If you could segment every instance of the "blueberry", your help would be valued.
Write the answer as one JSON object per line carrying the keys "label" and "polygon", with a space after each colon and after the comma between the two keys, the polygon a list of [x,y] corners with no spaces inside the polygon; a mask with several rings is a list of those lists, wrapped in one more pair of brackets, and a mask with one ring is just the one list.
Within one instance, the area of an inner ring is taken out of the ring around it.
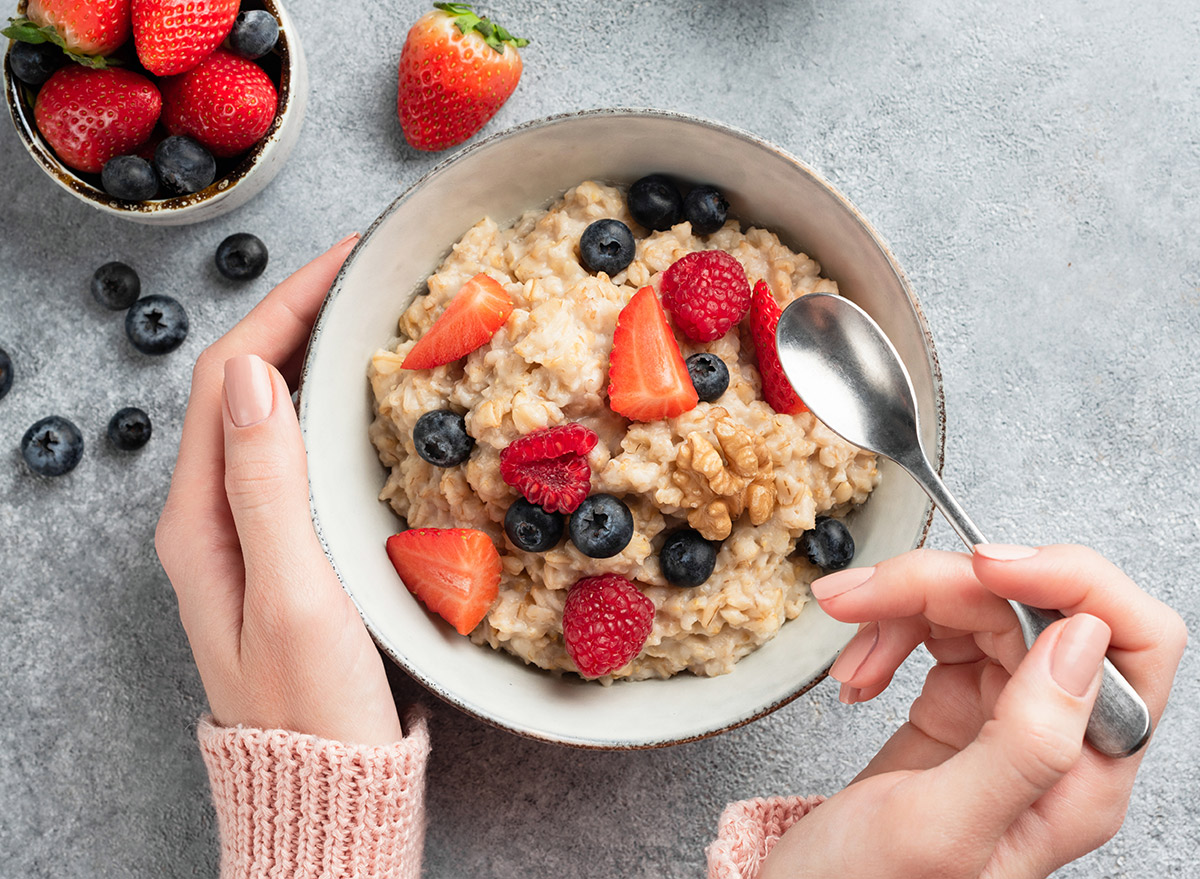
{"label": "blueberry", "polygon": [[106,307],[115,310],[126,310],[139,299],[141,287],[140,279],[136,271],[126,264],[118,261],[113,261],[104,264],[95,271],[91,281],[91,292],[97,302]]}
{"label": "blueberry", "polygon": [[417,453],[426,461],[438,467],[451,467],[466,461],[476,441],[467,433],[463,416],[451,410],[431,410],[421,415],[414,426],[413,439]]}
{"label": "blueberry", "polygon": [[223,276],[232,280],[245,281],[259,277],[264,271],[268,262],[268,251],[262,240],[250,233],[236,233],[225,238],[218,247],[215,256],[216,267]]}
{"label": "blueberry", "polygon": [[681,587],[694,587],[706,581],[711,575],[714,569],[717,555],[717,547],[711,542],[703,538],[697,531],[690,529],[682,529],[671,534],[664,543],[659,555],[660,567],[665,578],[673,585]]}
{"label": "blueberry", "polygon": [[35,423],[25,432],[20,444],[22,454],[31,471],[44,476],[60,476],[74,469],[81,459],[84,448],[83,436],[76,425],[69,420],[58,416],[50,416]]}
{"label": "blueberry", "polygon": [[216,177],[216,161],[210,152],[198,142],[186,136],[178,135],[165,138],[155,150],[154,166],[164,186],[174,194],[189,194],[208,187]]}
{"label": "blueberry", "polygon": [[116,448],[123,451],[132,451],[142,448],[150,439],[152,427],[149,417],[144,410],[134,407],[126,407],[117,411],[109,421],[107,431],[109,439]]}
{"label": "blueberry", "polygon": [[37,44],[15,42],[9,52],[8,56],[10,67],[14,76],[28,85],[35,86],[43,84],[66,60],[66,54],[57,46],[48,42]]}
{"label": "blueberry", "polygon": [[562,538],[565,528],[565,516],[558,512],[551,513],[523,498],[518,498],[507,510],[504,522],[505,531],[510,541],[520,549],[531,552],[543,552],[556,546]]}
{"label": "blueberry", "polygon": [[682,220],[683,200],[677,187],[671,179],[661,174],[652,174],[638,180],[630,187],[627,198],[629,210],[636,221],[647,228],[660,231],[670,228]]}
{"label": "blueberry", "polygon": [[632,539],[634,524],[632,514],[624,502],[610,494],[594,494],[586,498],[570,518],[569,529],[571,540],[582,553],[593,558],[608,558],[622,551]]}
{"label": "blueberry", "polygon": [[612,277],[627,267],[633,259],[636,247],[632,233],[624,223],[615,219],[603,219],[594,222],[585,229],[580,238],[580,255],[584,266],[593,272],[603,272]]}
{"label": "blueberry", "polygon": [[229,44],[234,53],[246,59],[256,59],[270,52],[278,40],[279,30],[278,21],[266,10],[249,10],[239,13],[229,34]]}
{"label": "blueberry", "polygon": [[685,361],[691,381],[700,400],[706,402],[712,402],[719,398],[728,388],[730,377],[728,369],[721,358],[708,352],[701,352],[689,356]]}
{"label": "blueberry", "polygon": [[151,164],[139,156],[131,155],[115,156],[104,164],[101,174],[102,186],[106,193],[116,198],[128,201],[141,201],[153,198],[158,192],[158,178]]}
{"label": "blueberry", "polygon": [[177,300],[161,294],[152,294],[135,301],[126,314],[125,329],[130,342],[142,353],[154,355],[165,354],[179,347],[186,338],[189,325],[187,313]]}
{"label": "blueberry", "polygon": [[811,563],[826,570],[836,570],[846,567],[854,556],[855,548],[853,539],[848,529],[841,520],[828,517],[817,517],[812,530],[807,531],[801,536],[798,547],[807,557]]}
{"label": "blueberry", "polygon": [[12,361],[6,350],[0,348],[0,400],[6,395],[12,386],[14,373]]}
{"label": "blueberry", "polygon": [[684,217],[691,225],[693,233],[699,235],[706,235],[716,231],[724,225],[728,214],[729,203],[717,189],[711,186],[703,185],[692,189],[684,199],[683,208]]}

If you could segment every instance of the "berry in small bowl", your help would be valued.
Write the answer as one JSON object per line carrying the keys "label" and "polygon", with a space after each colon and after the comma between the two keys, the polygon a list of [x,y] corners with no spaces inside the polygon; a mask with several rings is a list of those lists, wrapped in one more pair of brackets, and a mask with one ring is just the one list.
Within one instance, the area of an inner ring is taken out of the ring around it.
{"label": "berry in small bowl", "polygon": [[[134,10],[130,0],[81,0],[72,12],[57,11],[52,19],[42,3],[22,3],[4,32],[11,40],[4,67],[5,98],[20,139],[35,162],[65,191],[104,213],[147,224],[179,225],[207,220],[240,206],[264,188],[284,164],[302,126],[307,94],[307,68],[295,30],[279,0],[215,0],[183,22],[154,14],[151,4]],[[91,13],[106,15],[99,37],[80,36],[86,32],[69,17]],[[275,22],[275,41],[259,55],[270,35],[264,16]]]}

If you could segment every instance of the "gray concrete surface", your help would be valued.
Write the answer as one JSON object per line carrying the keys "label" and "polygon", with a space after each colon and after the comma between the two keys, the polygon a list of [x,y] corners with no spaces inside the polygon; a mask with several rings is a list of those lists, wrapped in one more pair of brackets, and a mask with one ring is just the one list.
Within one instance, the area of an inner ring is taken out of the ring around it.
{"label": "gray concrete surface", "polygon": [[[1026,0],[787,2],[517,0],[489,5],[513,31],[531,37],[523,83],[486,132],[560,111],[615,105],[663,107],[713,118],[767,137],[810,163],[853,199],[889,240],[922,299],[942,358],[948,415],[947,480],[989,536],[1018,542],[1079,541],[1099,548],[1197,628],[1196,564],[1200,381],[1200,115],[1200,9],[1194,1]],[[394,61],[420,2],[328,4],[291,3],[313,70],[309,119],[291,162],[267,191],[233,215],[192,228],[155,230],[101,217],[54,187],[24,154],[8,123],[0,126],[0,341],[16,360],[17,384],[0,406],[0,877],[212,877],[217,864],[213,817],[192,733],[205,699],[151,538],[178,442],[192,359],[290,271],[350,230],[363,229],[395,195],[439,160],[405,147],[394,116]],[[828,682],[767,719],[715,739],[647,754],[583,753],[536,744],[484,726],[436,702],[397,673],[398,698],[431,702],[434,713],[427,876],[697,877],[722,804],[747,795],[837,790],[899,723],[920,686],[924,665],[915,659],[876,702],[846,709]],[[1194,794],[1200,785],[1198,664],[1190,652],[1118,837],[1057,875],[1066,879],[1200,876]],[[135,265],[147,290],[179,297],[192,314],[192,334],[182,349],[160,360],[138,356],[124,341],[121,318],[94,305],[85,287],[94,268],[111,258]],[[16,448],[27,425],[57,411],[81,425],[89,448],[77,471],[55,482],[30,476]],[[227,233],[248,230],[266,239],[273,255],[265,277],[242,287],[223,283],[211,267],[212,251]],[[157,434],[141,454],[119,455],[102,438],[109,414],[129,403],[151,411]],[[954,534],[939,521],[930,544],[956,549]]]}

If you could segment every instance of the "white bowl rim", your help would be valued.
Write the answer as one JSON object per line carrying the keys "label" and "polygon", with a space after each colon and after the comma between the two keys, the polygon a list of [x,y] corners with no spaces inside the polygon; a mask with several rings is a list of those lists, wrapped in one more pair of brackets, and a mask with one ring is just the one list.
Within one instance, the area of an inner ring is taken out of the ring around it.
{"label": "white bowl rim", "polygon": [[[941,371],[930,327],[913,288],[887,242],[849,199],[812,167],[776,145],[743,129],[683,112],[644,107],[608,107],[566,112],[534,119],[493,134],[458,151],[431,168],[393,200],[368,227],[342,265],[318,311],[303,357],[297,393],[297,405],[302,436],[307,440],[307,409],[304,388],[328,311],[341,293],[343,285],[359,251],[371,241],[373,234],[421,188],[474,154],[514,135],[576,119],[603,118],[660,118],[698,125],[737,137],[778,155],[812,178],[843,206],[879,248],[904,291],[924,339],[924,349],[932,380],[935,409],[935,444],[927,451],[938,474],[943,470],[945,442],[945,402]],[[774,712],[803,695],[823,680],[832,664],[793,691],[750,715],[700,734],[658,740],[617,745],[561,739],[502,723],[477,711],[402,660],[363,613],[351,587],[341,577],[324,536],[320,517],[310,495],[310,510],[314,529],[346,593],[350,596],[378,647],[403,671],[431,693],[466,714],[489,725],[537,741],[584,750],[623,751],[656,749],[710,738],[748,724]],[[917,545],[922,547],[927,539],[935,512],[929,503]]]}

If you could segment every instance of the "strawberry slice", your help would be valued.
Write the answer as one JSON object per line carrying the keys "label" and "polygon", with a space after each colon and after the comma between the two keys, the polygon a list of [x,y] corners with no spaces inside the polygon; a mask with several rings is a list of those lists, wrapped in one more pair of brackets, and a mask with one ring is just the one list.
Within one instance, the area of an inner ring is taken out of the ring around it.
{"label": "strawberry slice", "polygon": [[750,328],[755,348],[755,354],[761,378],[764,399],[777,413],[795,415],[809,410],[795,392],[785,375],[779,359],[775,337],[776,329],[782,311],[765,281],[760,279],[754,286],[750,309]]}
{"label": "strawberry slice", "polygon": [[676,416],[697,407],[698,398],[683,358],[662,306],[652,287],[647,286],[640,289],[620,312],[614,332],[609,371],[609,403],[613,411],[635,421],[649,421]]}
{"label": "strawberry slice", "polygon": [[431,368],[457,360],[487,343],[505,322],[513,310],[514,304],[499,282],[481,272],[466,282],[429,329],[409,352],[402,364],[403,369],[422,369]]}
{"label": "strawberry slice", "polygon": [[479,530],[464,528],[447,529],[423,528],[406,531],[390,536],[385,543],[388,556],[407,589],[429,609],[450,623],[460,634],[468,635],[484,618],[497,596],[501,570],[500,555],[488,535]]}

